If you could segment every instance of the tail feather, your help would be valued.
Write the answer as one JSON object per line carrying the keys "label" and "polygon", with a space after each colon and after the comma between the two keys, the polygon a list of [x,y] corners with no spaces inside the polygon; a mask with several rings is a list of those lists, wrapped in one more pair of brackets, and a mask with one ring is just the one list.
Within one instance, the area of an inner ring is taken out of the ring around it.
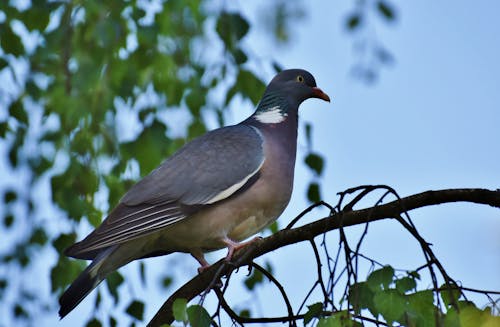
{"label": "tail feather", "polygon": [[98,276],[92,277],[87,269],[78,276],[78,277],[62,295],[59,300],[60,307],[59,311],[59,315],[61,319],[63,318],[70,312],[92,291],[101,281]]}
{"label": "tail feather", "polygon": [[59,315],[62,320],[65,316],[70,312],[95,288],[96,288],[103,279],[106,278],[107,273],[100,271],[101,266],[114,250],[114,247],[107,249],[98,255],[94,260],[77,278],[62,295],[59,300],[60,307],[59,311]]}

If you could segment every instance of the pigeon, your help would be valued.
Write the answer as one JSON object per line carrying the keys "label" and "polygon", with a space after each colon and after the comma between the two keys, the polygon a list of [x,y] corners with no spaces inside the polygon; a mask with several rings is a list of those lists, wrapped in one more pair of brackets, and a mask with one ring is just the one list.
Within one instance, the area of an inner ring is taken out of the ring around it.
{"label": "pigeon", "polygon": [[304,69],[289,69],[278,73],[269,83],[254,113],[239,124],[213,130],[187,143],[148,175],[131,187],[103,222],[85,238],[66,249],[64,254],[70,257],[92,261],[61,296],[59,315],[61,319],[74,309],[93,289],[111,273],[133,260],[179,252],[190,253],[201,265],[202,269],[210,266],[204,257],[204,253],[224,248],[228,249],[227,260],[231,260],[233,253],[248,243],[243,241],[261,231],[277,219],[287,206],[292,193],[297,142],[298,114],[299,105],[306,99],[315,98],[330,102],[329,96],[317,87],[314,77]]}

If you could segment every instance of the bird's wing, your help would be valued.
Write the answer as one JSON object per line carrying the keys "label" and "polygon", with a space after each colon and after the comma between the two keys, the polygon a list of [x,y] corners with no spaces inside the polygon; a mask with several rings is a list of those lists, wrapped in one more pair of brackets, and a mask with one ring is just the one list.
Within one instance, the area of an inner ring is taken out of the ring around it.
{"label": "bird's wing", "polygon": [[172,200],[176,200],[185,205],[192,205],[209,204],[225,198],[235,186],[248,179],[258,171],[264,161],[263,138],[259,131],[254,127],[246,125],[236,125],[215,130],[188,143],[151,173],[131,188],[121,200],[124,204],[133,205],[144,203],[164,203]]}
{"label": "bird's wing", "polygon": [[264,162],[263,137],[255,127],[244,125],[236,125],[215,130],[188,143],[151,173],[132,187],[124,196],[117,207],[113,210],[100,226],[80,242],[67,249],[66,255],[82,258],[92,258],[97,250],[128,241],[154,232],[183,220],[192,212],[203,207],[226,199],[256,179]]}

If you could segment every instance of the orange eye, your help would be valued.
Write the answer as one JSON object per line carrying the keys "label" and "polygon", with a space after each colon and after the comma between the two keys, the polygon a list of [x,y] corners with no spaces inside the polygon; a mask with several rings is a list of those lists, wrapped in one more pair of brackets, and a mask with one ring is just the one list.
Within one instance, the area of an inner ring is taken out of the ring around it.
{"label": "orange eye", "polygon": [[304,81],[304,79],[302,75],[298,75],[296,79],[298,82],[303,83]]}

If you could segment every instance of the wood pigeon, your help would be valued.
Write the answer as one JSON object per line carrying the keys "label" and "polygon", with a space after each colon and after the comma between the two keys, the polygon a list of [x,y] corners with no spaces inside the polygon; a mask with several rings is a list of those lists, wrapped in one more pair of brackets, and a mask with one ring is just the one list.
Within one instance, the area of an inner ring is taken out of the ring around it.
{"label": "wood pigeon", "polygon": [[308,72],[300,69],[290,69],[278,73],[268,85],[254,114],[237,125],[219,128],[189,142],[129,190],[101,224],[84,239],[65,250],[65,255],[80,259],[92,260],[91,264],[81,273],[60,298],[60,318],[64,317],[80,303],[107,275],[133,260],[177,252],[190,253],[204,268],[209,265],[202,255],[206,252],[228,247],[227,261],[231,259],[233,252],[247,243],[238,243],[257,233],[276,220],[288,204],[292,191],[297,141],[298,107],[305,99],[314,98],[330,101],[329,96],[316,86],[315,78]]}

